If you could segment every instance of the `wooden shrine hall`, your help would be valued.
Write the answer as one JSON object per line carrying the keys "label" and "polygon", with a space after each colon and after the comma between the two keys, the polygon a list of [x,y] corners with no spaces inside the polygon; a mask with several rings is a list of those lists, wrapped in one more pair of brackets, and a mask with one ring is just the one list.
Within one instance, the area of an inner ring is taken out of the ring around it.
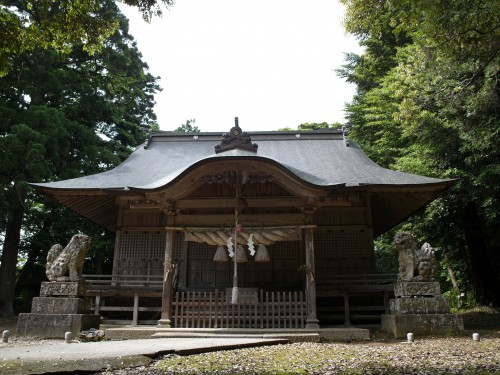
{"label": "wooden shrine hall", "polygon": [[349,140],[344,130],[242,132],[237,121],[229,133],[193,133],[155,132],[120,165],[103,173],[57,182],[32,184],[40,193],[116,234],[112,275],[85,275],[89,284],[88,295],[94,298],[93,310],[109,320],[181,328],[317,328],[321,325],[356,323],[358,319],[380,316],[386,306],[395,276],[375,274],[374,239],[425,206],[453,184],[453,180],[442,180],[384,169],[370,160],[356,143]]}

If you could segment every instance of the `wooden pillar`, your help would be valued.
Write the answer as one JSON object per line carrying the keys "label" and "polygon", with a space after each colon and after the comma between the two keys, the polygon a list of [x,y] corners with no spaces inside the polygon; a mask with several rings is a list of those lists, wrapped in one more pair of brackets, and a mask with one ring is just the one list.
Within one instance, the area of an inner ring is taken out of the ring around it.
{"label": "wooden pillar", "polygon": [[375,274],[376,270],[375,266],[376,262],[374,248],[373,226],[373,222],[371,206],[371,194],[366,193],[365,203],[366,209],[366,218],[368,234],[369,238],[368,238],[371,249],[370,256],[370,272]]}
{"label": "wooden pillar", "polygon": [[344,313],[345,315],[344,320],[344,324],[345,326],[349,326],[351,325],[350,320],[350,310],[349,299],[349,295],[346,291],[343,296],[344,300]]}
{"label": "wooden pillar", "polygon": [[131,325],[133,326],[137,326],[138,325],[139,307],[139,297],[138,292],[136,292],[134,293],[133,312],[133,317]]}
{"label": "wooden pillar", "polygon": [[115,236],[115,242],[113,258],[113,267],[112,271],[113,281],[112,286],[116,286],[115,280],[117,279],[113,276],[119,276],[119,260],[120,256],[121,244],[122,235],[123,231],[121,230],[123,222],[123,204],[120,203],[119,206],[118,211],[117,224],[117,228]]}
{"label": "wooden pillar", "polygon": [[[164,277],[163,282],[162,305],[161,318],[158,322],[158,326],[166,328],[171,328],[171,312],[173,292],[173,287],[172,283],[173,275],[173,251],[175,231],[174,229],[166,229],[166,241],[164,261]],[[167,219],[167,227],[172,227],[171,221],[173,221],[174,213],[169,212]]]}
{"label": "wooden pillar", "polygon": [[116,282],[118,278],[119,274],[119,261],[121,245],[122,231],[117,229],[115,237],[115,243],[113,259],[112,280],[112,286],[117,286]]}
{"label": "wooden pillar", "polygon": [[305,213],[306,217],[305,240],[305,256],[307,272],[306,273],[306,282],[307,308],[306,329],[320,329],[319,322],[317,318],[316,298],[315,275],[314,250],[314,232],[312,226],[312,210],[307,210]]}

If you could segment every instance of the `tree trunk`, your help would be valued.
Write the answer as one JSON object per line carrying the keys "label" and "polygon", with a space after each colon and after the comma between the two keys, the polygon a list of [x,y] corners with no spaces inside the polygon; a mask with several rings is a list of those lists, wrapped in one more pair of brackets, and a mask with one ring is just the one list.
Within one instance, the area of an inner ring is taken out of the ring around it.
{"label": "tree trunk", "polygon": [[499,289],[485,240],[482,231],[481,220],[478,214],[475,204],[471,202],[466,206],[463,219],[464,225],[464,233],[466,238],[471,270],[471,274],[473,285],[476,295],[477,301],[481,304],[486,305],[490,303],[496,306],[500,305],[500,294]]}
{"label": "tree trunk", "polygon": [[446,252],[446,247],[443,249],[445,250],[444,254],[444,258],[447,268],[449,276],[453,286],[454,291],[458,294],[460,293],[460,291],[457,279],[456,280],[455,274],[451,266],[451,263],[448,256]]}
{"label": "tree trunk", "polygon": [[18,254],[23,213],[21,208],[16,208],[8,217],[6,226],[5,237],[1,259],[0,272],[0,317],[11,317],[15,315],[14,310],[14,295],[15,289]]}

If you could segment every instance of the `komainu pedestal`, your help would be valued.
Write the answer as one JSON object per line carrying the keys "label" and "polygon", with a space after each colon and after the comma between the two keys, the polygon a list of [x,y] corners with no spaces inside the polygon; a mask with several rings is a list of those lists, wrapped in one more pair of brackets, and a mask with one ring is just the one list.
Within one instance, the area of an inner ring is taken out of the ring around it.
{"label": "komainu pedestal", "polygon": [[428,281],[424,282],[418,281],[414,282],[410,281],[400,281],[395,284],[395,299],[389,300],[390,314],[382,314],[382,330],[391,334],[396,338],[404,338],[410,332],[416,335],[443,335],[457,333],[463,330],[463,322],[461,317],[450,313],[450,308],[448,302],[441,296],[439,283],[434,281]]}
{"label": "komainu pedestal", "polygon": [[31,313],[24,313],[19,315],[16,336],[24,336],[50,338],[64,338],[65,332],[72,332],[73,337],[77,337],[80,332],[92,328],[98,329],[100,324],[100,316],[91,314],[91,304],[90,299],[85,297],[86,285],[84,281],[67,281],[65,282],[43,282],[41,286],[40,297],[33,297]]}
{"label": "komainu pedestal", "polygon": [[392,334],[397,338],[403,338],[410,332],[416,335],[439,335],[456,333],[464,330],[462,317],[450,313],[449,303],[442,297],[439,283],[435,281],[438,265],[434,250],[427,242],[419,248],[414,238],[410,233],[402,232],[396,234],[394,241],[398,255],[399,265],[398,282],[394,285],[395,299],[389,300],[390,314],[382,314],[382,330]]}

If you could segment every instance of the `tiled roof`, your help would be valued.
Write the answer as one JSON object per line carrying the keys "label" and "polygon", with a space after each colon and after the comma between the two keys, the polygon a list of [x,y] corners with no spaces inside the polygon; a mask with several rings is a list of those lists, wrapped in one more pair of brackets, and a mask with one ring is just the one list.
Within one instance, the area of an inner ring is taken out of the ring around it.
{"label": "tiled roof", "polygon": [[191,168],[216,160],[250,159],[278,165],[300,180],[319,187],[342,186],[346,187],[388,185],[394,186],[431,184],[442,183],[448,180],[438,179],[394,171],[380,167],[369,159],[355,142],[350,141],[348,147],[343,139],[341,130],[327,130],[312,132],[251,132],[252,142],[259,144],[257,152],[235,149],[216,154],[214,147],[220,143],[221,133],[187,133],[157,132],[152,134],[148,143],[139,147],[120,165],[109,171],[79,178],[49,183],[32,184],[39,187],[59,189],[156,189],[167,185]]}

